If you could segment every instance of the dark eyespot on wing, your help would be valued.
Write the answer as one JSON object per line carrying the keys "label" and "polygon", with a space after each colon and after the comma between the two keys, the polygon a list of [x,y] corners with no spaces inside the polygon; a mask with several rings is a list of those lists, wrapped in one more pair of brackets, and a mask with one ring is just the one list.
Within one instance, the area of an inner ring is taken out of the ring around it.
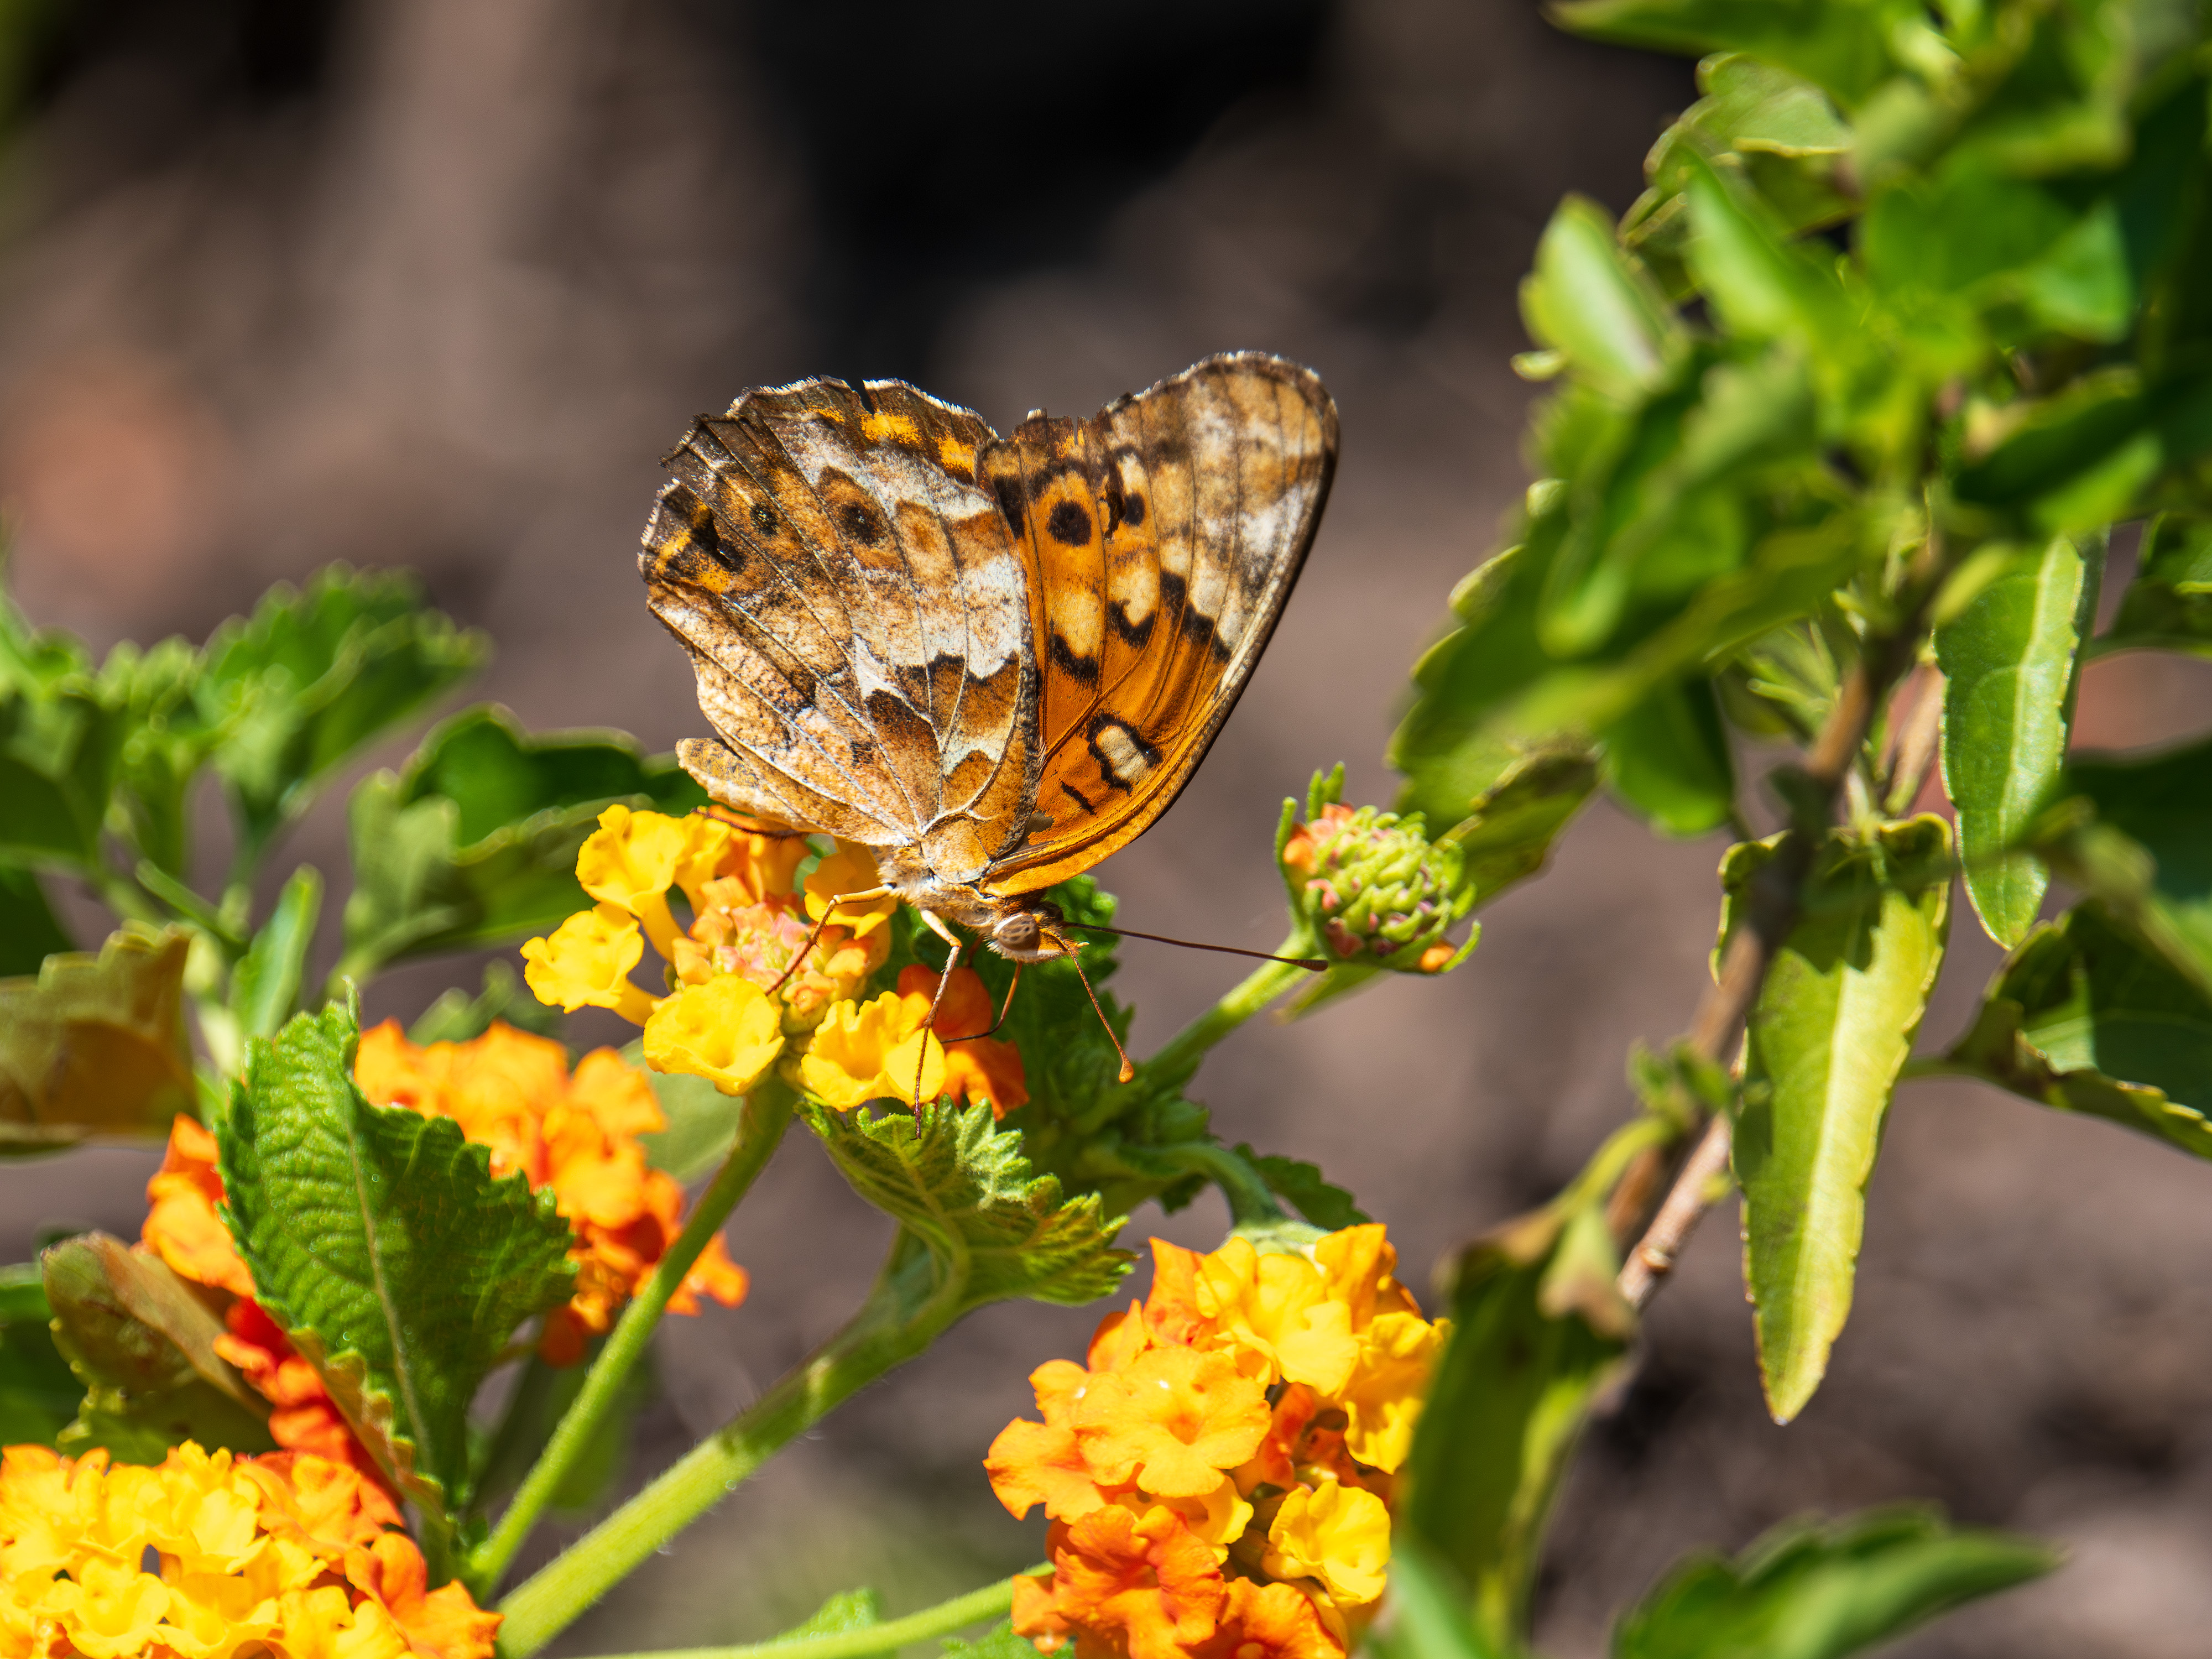
{"label": "dark eyespot on wing", "polygon": [[765,501],[755,501],[750,511],[750,523],[755,532],[764,538],[775,537],[779,527],[778,517],[773,507]]}
{"label": "dark eyespot on wing", "polygon": [[1089,543],[1091,532],[1091,517],[1074,501],[1063,500],[1055,505],[1048,520],[1047,530],[1055,539],[1070,547],[1080,547]]}
{"label": "dark eyespot on wing", "polygon": [[1143,497],[1138,494],[1132,492],[1122,495],[1121,515],[1124,522],[1132,527],[1141,527],[1145,521],[1146,509]]}

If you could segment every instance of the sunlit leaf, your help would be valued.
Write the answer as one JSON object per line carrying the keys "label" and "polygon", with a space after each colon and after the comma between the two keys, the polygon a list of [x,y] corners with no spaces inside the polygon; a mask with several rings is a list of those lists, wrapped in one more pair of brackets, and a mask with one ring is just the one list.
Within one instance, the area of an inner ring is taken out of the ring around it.
{"label": "sunlit leaf", "polygon": [[[1748,1020],[1742,1102],[1734,1143],[1735,1171],[1743,1194],[1746,1281],[1754,1305],[1762,1375],[1770,1409],[1778,1422],[1794,1418],[1820,1384],[1831,1346],[1847,1320],[1864,1219],[1864,1203],[1887,1108],[1942,960],[1951,870],[1948,824],[1926,816],[1884,827],[1867,840],[1839,830],[1818,850],[1798,919],[1773,961]],[[1780,837],[1733,848],[1722,868],[1726,902],[1722,947],[1744,920],[1753,881],[1779,849]]]}
{"label": "sunlit leaf", "polygon": [[270,915],[233,971],[229,1003],[241,1037],[270,1037],[294,1012],[300,1000],[307,952],[313,942],[322,894],[322,878],[313,866],[302,866],[287,883]]}
{"label": "sunlit leaf", "polygon": [[1987,933],[2002,945],[2015,945],[2033,925],[2048,882],[2042,863],[2014,849],[2049,793],[2063,763],[2074,710],[2081,643],[2094,621],[2103,550],[2101,538],[2084,544],[2062,536],[2039,551],[2018,554],[1951,622],[1936,631],[1937,658],[1944,672],[1943,764],[1947,792],[1958,810],[1960,850],[1967,894]]}
{"label": "sunlit leaf", "polygon": [[1686,837],[1705,834],[1728,822],[1735,808],[1735,779],[1732,753],[1711,681],[1688,680],[1658,690],[1604,732],[1605,775],[1614,793],[1663,834]]}
{"label": "sunlit leaf", "polygon": [[1919,21],[1919,9],[1905,0],[1565,0],[1552,9],[1560,24],[1577,33],[1619,44],[1695,55],[1719,52],[1740,52],[1774,64],[1821,87],[1848,109],[1867,96],[1892,72],[1891,41],[1900,23]]}
{"label": "sunlit leaf", "polygon": [[467,1411],[477,1389],[520,1324],[571,1294],[570,1230],[548,1191],[533,1195],[524,1176],[491,1176],[489,1148],[466,1140],[453,1120],[368,1104],[351,1079],[357,1033],[349,1009],[335,1004],[319,1015],[298,1015],[272,1040],[254,1040],[218,1136],[230,1226],[265,1308],[321,1376],[341,1413],[396,1483],[436,1516],[465,1496]]}

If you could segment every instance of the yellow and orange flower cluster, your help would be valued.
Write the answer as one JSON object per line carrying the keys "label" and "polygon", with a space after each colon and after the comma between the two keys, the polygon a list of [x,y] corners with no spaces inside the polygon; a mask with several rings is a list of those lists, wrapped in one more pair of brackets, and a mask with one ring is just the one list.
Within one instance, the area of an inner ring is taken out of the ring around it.
{"label": "yellow and orange flower cluster", "polygon": [[[538,1352],[555,1365],[574,1363],[590,1336],[604,1333],[682,1231],[683,1194],[672,1178],[649,1167],[638,1136],[665,1126],[648,1083],[609,1049],[587,1054],[571,1074],[559,1044],[497,1024],[477,1040],[416,1047],[391,1021],[363,1034],[356,1062],[356,1080],[370,1101],[454,1119],[468,1139],[490,1147],[495,1174],[522,1173],[535,1188],[550,1188],[574,1232],[577,1285],[571,1300],[546,1317]],[[375,1472],[314,1372],[255,1301],[255,1285],[216,1211],[224,1196],[213,1135],[181,1115],[175,1120],[163,1165],[149,1183],[149,1210],[141,1240],[185,1279],[231,1296],[217,1348],[272,1404],[270,1431],[279,1444]],[[668,1304],[674,1312],[696,1313],[702,1296],[733,1307],[744,1299],[748,1279],[714,1238]]]}
{"label": "yellow and orange flower cluster", "polygon": [[[578,854],[577,879],[594,907],[570,916],[551,936],[525,944],[526,980],[539,1000],[568,1011],[603,1006],[643,1026],[645,1061],[653,1069],[707,1077],[726,1093],[742,1094],[779,1061],[792,1084],[841,1111],[878,1097],[987,1099],[999,1117],[1027,1101],[1018,1053],[981,1035],[993,1022],[987,994],[972,971],[955,972],[933,1026],[926,1025],[937,976],[922,969],[904,970],[896,992],[854,1000],[890,951],[894,896],[832,906],[838,897],[881,885],[869,850],[842,842],[799,884],[797,872],[812,849],[800,836],[744,828],[702,813],[682,818],[617,805],[609,808]],[[653,994],[631,979],[649,941],[662,960],[668,994]],[[672,890],[684,895],[691,921],[680,927],[670,901]]]}
{"label": "yellow and orange flower cluster", "polygon": [[1328,1234],[1303,1251],[1260,1251],[1240,1237],[1206,1256],[1154,1239],[1155,1278],[1151,1297],[1101,1323],[1084,1366],[1053,1360],[1031,1375],[1042,1423],[1018,1419],[995,1440],[985,1465],[999,1498],[1018,1516],[1041,1502],[1049,1519],[1050,1574],[1016,1581],[1014,1628],[1050,1654],[1072,1639],[1080,1659],[1342,1659],[1384,1589],[1395,1474],[1406,1458],[1446,1322],[1427,1322],[1393,1276],[1395,1256],[1378,1224]]}
{"label": "yellow and orange flower cluster", "polygon": [[71,1460],[39,1445],[9,1446],[0,1455],[0,1659],[222,1659],[275,1652],[291,1659],[489,1659],[501,1615],[480,1610],[459,1583],[428,1590],[424,1560],[385,1492],[344,1465],[290,1451],[248,1459],[185,1443],[157,1466],[112,1465],[105,1450]]}

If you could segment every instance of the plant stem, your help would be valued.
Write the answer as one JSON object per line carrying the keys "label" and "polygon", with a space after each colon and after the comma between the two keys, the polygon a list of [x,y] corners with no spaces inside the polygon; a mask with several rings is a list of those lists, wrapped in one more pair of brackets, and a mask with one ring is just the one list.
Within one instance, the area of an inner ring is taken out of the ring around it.
{"label": "plant stem", "polygon": [[575,1462],[586,1453],[620,1396],[625,1381],[643,1354],[672,1295],[769,1159],[793,1118],[795,1098],[788,1086],[771,1074],[747,1097],[736,1143],[720,1170],[697,1201],[681,1235],[659,1261],[645,1286],[633,1297],[588,1373],[583,1386],[492,1532],[467,1559],[465,1577],[480,1599],[494,1589]]}
{"label": "plant stem", "polygon": [[862,1387],[926,1350],[963,1310],[963,1276],[942,1274],[926,1250],[908,1248],[902,1234],[866,1303],[848,1323],[753,1405],[697,1445],[632,1498],[501,1601],[500,1659],[524,1659],[541,1648],[672,1537],[720,1501],[786,1444]]}
{"label": "plant stem", "polygon": [[[611,1656],[607,1659],[859,1659],[944,1635],[1006,1614],[1012,1602],[1012,1577],[900,1619],[831,1634],[789,1637],[750,1644],[672,1650],[652,1654]],[[1048,1571],[1049,1564],[1038,1564],[1022,1577]]]}
{"label": "plant stem", "polygon": [[[1286,963],[1266,962],[1170,1040],[1145,1062],[1139,1075],[1178,1085],[1193,1075],[1205,1054],[1261,1010],[1308,976],[1311,971]],[[1295,935],[1279,949],[1283,955],[1294,954],[1301,940]]]}
{"label": "plant stem", "polygon": [[1255,1170],[1235,1152],[1216,1141],[1192,1141],[1158,1150],[1162,1159],[1192,1169],[1210,1179],[1221,1191],[1229,1206],[1234,1227],[1267,1226],[1289,1220],[1288,1215]]}

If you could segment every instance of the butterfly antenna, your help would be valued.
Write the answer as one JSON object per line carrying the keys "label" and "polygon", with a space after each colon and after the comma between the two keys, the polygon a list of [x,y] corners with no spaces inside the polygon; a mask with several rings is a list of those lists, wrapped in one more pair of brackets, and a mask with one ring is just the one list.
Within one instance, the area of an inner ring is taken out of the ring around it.
{"label": "butterfly antenna", "polygon": [[1093,924],[1062,922],[1060,927],[1125,937],[1288,964],[1311,971],[1324,971],[1331,965],[1325,959],[1292,957],[1221,945],[1185,940],[1151,933]]}
{"label": "butterfly antenna", "polygon": [[1121,1066],[1117,1081],[1125,1084],[1130,1082],[1135,1075],[1135,1069],[1106,1016],[1082,967],[1079,957],[1079,940],[1072,944],[1067,954],[1084,988],[1121,1060]]}
{"label": "butterfly antenna", "polygon": [[802,945],[781,975],[768,989],[767,995],[775,996],[811,955],[822,933],[830,924],[840,906],[848,902],[877,899],[890,892],[888,888],[879,887],[874,890],[832,896],[822,917],[815,922]]}

